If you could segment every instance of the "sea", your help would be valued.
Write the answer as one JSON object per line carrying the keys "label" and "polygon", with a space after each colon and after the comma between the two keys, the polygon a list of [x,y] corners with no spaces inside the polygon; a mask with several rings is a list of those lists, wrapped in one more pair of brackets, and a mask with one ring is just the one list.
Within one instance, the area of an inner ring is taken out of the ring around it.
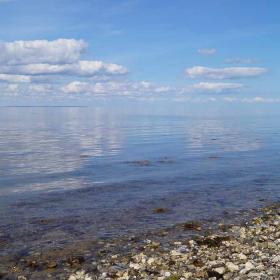
{"label": "sea", "polygon": [[4,107],[0,110],[0,240],[2,245],[1,254],[12,254],[17,250],[26,250],[55,243],[64,244],[91,237],[108,239],[123,235],[169,227],[181,222],[205,219],[215,219],[223,215],[258,207],[280,200],[280,123],[278,117],[261,115],[246,116],[205,115],[201,116],[166,114],[146,114],[118,112],[90,107]]}

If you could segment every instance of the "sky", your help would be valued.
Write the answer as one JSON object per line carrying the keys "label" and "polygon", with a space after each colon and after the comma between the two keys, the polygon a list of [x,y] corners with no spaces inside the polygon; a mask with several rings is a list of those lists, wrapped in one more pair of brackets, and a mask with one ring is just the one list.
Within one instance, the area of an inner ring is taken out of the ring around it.
{"label": "sky", "polygon": [[113,106],[164,107],[188,107],[210,108],[214,106],[246,108],[258,108],[263,105],[267,110],[277,110],[280,103],[279,81],[280,41],[280,1],[273,0],[146,0],[0,0],[0,105],[92,105],[109,104]]}

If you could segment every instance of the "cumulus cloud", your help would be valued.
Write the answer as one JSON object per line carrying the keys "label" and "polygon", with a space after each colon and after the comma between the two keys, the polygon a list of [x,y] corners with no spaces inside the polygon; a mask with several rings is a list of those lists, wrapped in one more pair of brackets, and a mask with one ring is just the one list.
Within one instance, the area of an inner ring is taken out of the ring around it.
{"label": "cumulus cloud", "polygon": [[31,77],[23,75],[16,75],[4,74],[0,74],[0,81],[11,83],[30,83],[31,81]]}
{"label": "cumulus cloud", "polygon": [[169,91],[170,89],[169,87],[157,86],[149,82],[144,81],[140,82],[118,82],[120,81],[101,82],[93,83],[77,81],[74,81],[61,88],[62,92],[69,94],[106,94],[129,95],[133,94],[152,93],[164,93]]}
{"label": "cumulus cloud", "polygon": [[246,58],[229,58],[225,60],[226,63],[231,64],[256,64],[258,61],[256,59]]}
{"label": "cumulus cloud", "polygon": [[20,41],[8,42],[0,43],[0,64],[15,65],[22,64],[45,63],[54,64],[58,64],[73,63],[79,60],[81,53],[88,45],[82,40],[66,39],[59,39],[52,41],[43,40],[25,41]]}
{"label": "cumulus cloud", "polygon": [[267,69],[259,67],[239,67],[217,68],[211,68],[200,66],[196,66],[191,68],[186,69],[186,75],[191,78],[200,78],[221,79],[232,79],[239,78],[252,77],[259,76],[267,72]]}
{"label": "cumulus cloud", "polygon": [[211,92],[215,92],[220,93],[226,91],[239,89],[243,87],[243,84],[239,83],[221,83],[203,82],[199,82],[201,83],[194,84],[187,88],[187,90],[192,91]]}
{"label": "cumulus cloud", "polygon": [[18,96],[20,92],[21,87],[22,86],[18,84],[14,84],[10,83],[11,84],[0,84],[0,97],[5,96]]}
{"label": "cumulus cloud", "polygon": [[225,97],[224,96],[223,101],[231,103],[233,102],[238,103],[258,103],[262,104],[269,103],[280,103],[280,98],[266,97],[258,96],[253,97],[240,98],[234,97]]}
{"label": "cumulus cloud", "polygon": [[7,84],[6,90],[7,92],[15,94],[16,93],[18,93],[19,87],[19,85],[17,84],[9,84],[8,86]]}
{"label": "cumulus cloud", "polygon": [[223,99],[224,101],[232,103],[233,102],[237,101],[237,98],[235,97],[224,97]]}
{"label": "cumulus cloud", "polygon": [[246,103],[279,103],[280,101],[280,99],[278,98],[268,98],[257,96],[253,98],[245,98],[241,100],[241,102]]}
{"label": "cumulus cloud", "polygon": [[[16,95],[21,94],[28,95],[45,94],[63,96],[67,95],[71,96],[80,95],[117,95],[145,97],[146,98],[167,93],[179,94],[181,92],[194,93],[198,92],[221,93],[241,89],[244,85],[240,83],[212,82],[200,82],[189,86],[182,90],[168,87],[169,86],[160,86],[147,81],[137,82],[128,81],[120,78],[119,76],[128,73],[128,70],[122,65],[95,60],[82,60],[82,54],[88,45],[83,40],[65,39],[59,39],[52,41],[43,40],[27,41],[20,41],[0,43],[0,77],[1,87],[8,94],[12,94]],[[209,68],[201,66],[196,66],[185,70],[186,74],[192,78],[204,78],[221,80],[248,77],[258,76],[268,71],[264,68],[256,67],[239,67],[217,68]],[[215,53],[216,49],[202,49],[198,52],[205,55],[211,55]],[[255,102],[262,102],[262,99],[256,99]]]}
{"label": "cumulus cloud", "polygon": [[197,52],[202,55],[210,56],[216,54],[217,50],[214,48],[201,48],[203,49],[198,49],[198,50]]}
{"label": "cumulus cloud", "polygon": [[53,76],[58,76],[65,79],[69,76],[88,78],[103,79],[103,80],[110,79],[114,76],[122,75],[128,73],[128,71],[124,66],[112,63],[109,63],[97,60],[82,60],[81,56],[87,45],[83,40],[67,39],[59,39],[52,41],[43,40],[25,41],[5,42],[0,43],[0,82],[11,83],[34,82],[34,83],[46,78],[53,79]]}
{"label": "cumulus cloud", "polygon": [[16,65],[10,66],[5,65],[0,67],[0,72],[5,73],[11,74],[34,75],[50,75],[59,74],[83,76],[107,75],[114,75],[125,74],[128,72],[126,68],[120,65],[110,63],[106,63],[101,61],[78,61],[77,63],[69,64],[46,64],[42,63],[38,64]]}
{"label": "cumulus cloud", "polygon": [[[120,79],[118,76],[128,73],[128,70],[122,65],[95,60],[85,60],[81,59],[82,51],[86,48],[86,44],[83,40],[65,39],[59,39],[54,41],[41,40],[31,41],[19,41],[4,43],[0,43],[0,81],[12,84],[14,89],[26,95],[47,94],[54,96],[55,95],[75,94],[100,95],[137,95],[153,93],[161,94],[170,91],[169,87],[156,85],[146,81],[138,82],[132,82]],[[70,78],[75,81],[69,83]],[[7,94],[12,91],[6,90]],[[22,83],[30,83],[25,85]],[[17,84],[16,88],[14,84]]]}
{"label": "cumulus cloud", "polygon": [[52,85],[48,84],[30,84],[28,87],[28,92],[32,93],[36,93],[41,94],[50,93],[54,91],[54,89]]}

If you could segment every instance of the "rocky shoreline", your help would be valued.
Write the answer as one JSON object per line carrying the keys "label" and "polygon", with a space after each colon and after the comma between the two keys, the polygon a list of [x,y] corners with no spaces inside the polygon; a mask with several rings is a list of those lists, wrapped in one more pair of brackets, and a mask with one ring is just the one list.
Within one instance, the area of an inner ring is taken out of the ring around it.
{"label": "rocky shoreline", "polygon": [[229,224],[217,222],[215,228],[211,228],[207,225],[196,222],[189,222],[178,225],[170,230],[160,230],[155,233],[144,234],[139,236],[133,236],[107,241],[102,241],[84,249],[81,245],[77,245],[76,255],[72,251],[69,257],[65,252],[53,252],[53,254],[43,254],[18,260],[16,264],[7,271],[0,271],[0,279],[54,279],[77,280],[101,280],[117,279],[124,280],[141,279],[150,280],[154,279],[162,280],[228,279],[243,280],[248,279],[256,280],[261,279],[280,279],[280,204],[274,204],[262,209],[245,222],[238,224]]}

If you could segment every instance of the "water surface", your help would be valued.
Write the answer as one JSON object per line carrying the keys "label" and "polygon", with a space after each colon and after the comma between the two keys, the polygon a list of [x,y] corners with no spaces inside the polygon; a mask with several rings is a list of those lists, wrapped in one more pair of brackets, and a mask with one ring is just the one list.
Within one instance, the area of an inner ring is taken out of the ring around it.
{"label": "water surface", "polygon": [[[61,244],[89,237],[109,237],[134,232],[138,230],[160,228],[189,220],[213,218],[243,209],[257,207],[267,201],[279,200],[280,126],[276,117],[208,117],[139,115],[123,114],[89,108],[1,108],[0,115],[0,239],[9,244],[2,252],[9,253],[16,249],[47,245],[56,242]],[[155,214],[154,209],[159,207],[167,208],[166,213]]]}

